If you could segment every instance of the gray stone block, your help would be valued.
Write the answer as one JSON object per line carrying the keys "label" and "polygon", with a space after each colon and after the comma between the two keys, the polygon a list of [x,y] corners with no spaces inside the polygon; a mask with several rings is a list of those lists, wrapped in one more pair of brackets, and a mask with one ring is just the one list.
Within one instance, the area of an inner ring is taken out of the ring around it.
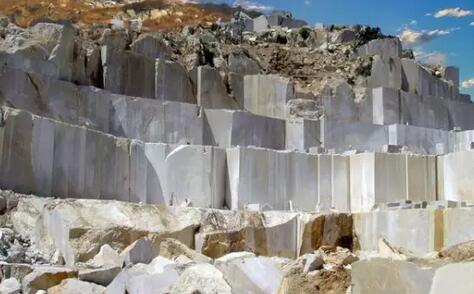
{"label": "gray stone block", "polygon": [[[227,150],[228,188],[226,203],[233,209],[242,209],[251,204],[257,204],[264,210],[288,210],[292,208],[299,211],[310,211],[319,210],[326,211],[337,205],[338,209],[346,209],[349,188],[348,167],[348,162],[341,161],[342,157],[324,154],[318,155],[297,152],[279,151],[257,148],[244,148],[238,147]],[[335,197],[339,200],[334,201]],[[335,182],[336,178],[339,182]]]}
{"label": "gray stone block", "polygon": [[380,238],[383,238],[389,241],[392,246],[397,247],[401,247],[417,255],[422,256],[441,249],[443,246],[442,228],[437,225],[442,224],[443,218],[443,214],[434,209],[398,209],[396,210],[384,210],[353,214],[353,218],[354,232],[358,237],[359,244],[362,251],[378,251]]}
{"label": "gray stone block", "polygon": [[437,168],[438,172],[438,196],[440,200],[461,201],[465,201],[469,203],[474,203],[474,187],[471,183],[472,175],[474,171],[474,151],[463,151],[459,152],[453,153],[438,157],[438,164]]}
{"label": "gray stone block", "polygon": [[351,179],[351,208],[353,212],[367,212],[379,204],[408,200],[419,201],[431,201],[436,199],[436,158],[433,156],[427,156],[380,153],[366,153],[351,155],[350,161]]}
{"label": "gray stone block", "polygon": [[360,122],[348,122],[322,119],[321,123],[320,140],[324,148],[329,149],[333,149],[339,153],[349,150],[372,151],[381,151],[384,145],[388,144],[389,140],[389,136],[388,127]]}
{"label": "gray stone block", "polygon": [[130,49],[135,53],[154,59],[162,59],[167,60],[171,58],[172,54],[172,49],[168,46],[167,46],[163,40],[159,38],[149,34],[142,34],[130,45]]}
{"label": "gray stone block", "polygon": [[155,83],[154,79],[155,75],[155,60],[132,52],[116,50],[108,46],[103,46],[102,51],[103,81],[104,89],[108,90],[114,93],[127,95],[131,96],[151,98],[155,98]]}
{"label": "gray stone block", "polygon": [[160,59],[156,59],[156,66],[155,87],[156,91],[154,96],[156,99],[183,102],[196,104],[196,98],[193,93],[192,85],[188,74],[183,66],[176,62]]}
{"label": "gray stone block", "polygon": [[458,88],[454,87],[453,85],[434,76],[414,61],[406,59],[402,59],[403,77],[403,84],[401,89],[405,91],[417,94],[423,97],[434,97],[455,100],[457,99],[459,93]]}
{"label": "gray stone block", "polygon": [[264,15],[262,15],[258,17],[253,19],[252,21],[253,23],[252,28],[254,32],[261,32],[266,30],[269,29],[269,24],[266,16]]}
{"label": "gray stone block", "polygon": [[460,72],[458,67],[450,66],[448,66],[444,68],[443,77],[445,80],[450,81],[452,82],[455,88],[459,88],[460,84]]}
{"label": "gray stone block", "polygon": [[376,124],[383,125],[396,124],[400,123],[401,118],[400,117],[401,109],[399,91],[394,89],[382,88],[373,89],[372,95],[373,111],[373,123]]}
{"label": "gray stone block", "polygon": [[445,153],[449,152],[453,149],[454,141],[452,133],[448,131],[435,129],[403,125],[388,125],[389,133],[389,143],[387,144],[394,145],[405,146],[410,151],[423,154],[439,154],[440,152]]}
{"label": "gray stone block", "polygon": [[202,107],[209,109],[238,109],[239,107],[236,101],[227,93],[227,89],[218,70],[214,68],[207,66],[201,66],[196,69],[197,97],[197,104]]}
{"label": "gray stone block", "polygon": [[297,119],[290,119],[286,121],[286,149],[291,150],[306,151],[313,147],[317,147],[321,146],[321,140],[320,142],[321,134],[320,135],[321,129],[320,122],[315,120]]}
{"label": "gray stone block", "polygon": [[214,110],[206,109],[205,112],[207,122],[211,131],[211,137],[209,143],[224,148],[230,148],[236,146],[253,146],[281,150],[285,149],[285,121],[278,119],[255,115],[250,113],[241,111],[219,110]]}
{"label": "gray stone block", "polygon": [[408,93],[400,90],[401,108],[401,124],[405,124],[427,128],[432,128],[436,129],[449,130],[450,128],[449,110],[446,106],[446,104],[452,102],[436,98],[428,97],[424,98],[412,93]]}
{"label": "gray stone block", "polygon": [[35,191],[34,182],[34,177],[32,173],[32,146],[31,142],[33,125],[31,116],[23,112],[11,109],[2,108],[2,120],[3,122],[0,133],[0,137],[2,141],[0,150],[1,158],[0,184],[3,189],[10,189],[20,193],[28,194]]}
{"label": "gray stone block", "polygon": [[362,46],[357,49],[358,55],[362,56],[369,55],[379,55],[385,57],[400,58],[402,54],[402,44],[398,38],[386,38],[380,39],[373,40]]}
{"label": "gray stone block", "polygon": [[226,155],[225,150],[213,147],[203,146],[191,146],[183,145],[178,147],[169,153],[166,158],[166,171],[165,198],[175,205],[179,205],[183,203],[189,203],[189,205],[198,207],[215,208],[219,209],[224,207],[225,197],[225,177]]}
{"label": "gray stone block", "polygon": [[252,76],[245,76],[244,83],[244,106],[246,110],[259,115],[285,119],[286,117],[286,110],[287,102],[294,97],[294,88],[292,83],[287,79],[274,75],[254,75]]}
{"label": "gray stone block", "polygon": [[55,125],[54,142],[54,149],[53,170],[52,177],[53,181],[52,188],[52,195],[62,198],[80,198],[84,193],[83,189],[84,185],[85,167],[84,168],[85,159],[86,129],[65,124],[57,123]]}
{"label": "gray stone block", "polygon": [[398,57],[392,57],[388,56],[384,57],[379,55],[374,56],[371,71],[371,76],[369,77],[368,84],[370,88],[375,88],[382,87],[396,89],[402,89],[402,63]]}

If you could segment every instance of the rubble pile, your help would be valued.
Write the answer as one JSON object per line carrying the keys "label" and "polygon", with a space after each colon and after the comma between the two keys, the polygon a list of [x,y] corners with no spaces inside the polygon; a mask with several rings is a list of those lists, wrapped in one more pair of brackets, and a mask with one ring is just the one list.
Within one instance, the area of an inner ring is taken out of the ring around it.
{"label": "rubble pile", "polygon": [[395,36],[385,36],[380,29],[357,25],[313,27],[285,12],[258,13],[224,5],[158,1],[10,1],[0,3],[0,49],[0,293],[280,293],[472,293],[474,194],[472,175],[474,163],[474,106],[469,95],[460,93],[458,67],[420,64]]}

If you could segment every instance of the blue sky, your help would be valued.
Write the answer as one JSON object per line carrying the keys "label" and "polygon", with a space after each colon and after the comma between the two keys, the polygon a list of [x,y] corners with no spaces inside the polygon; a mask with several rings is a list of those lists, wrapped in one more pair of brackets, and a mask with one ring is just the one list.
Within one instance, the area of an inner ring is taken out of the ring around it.
{"label": "blue sky", "polygon": [[216,2],[224,2],[232,5],[239,3],[246,5],[259,5],[263,8],[291,11],[296,18],[304,19],[312,25],[319,23],[326,24],[363,24],[380,27],[385,34],[403,36],[402,40],[405,40],[405,47],[413,48],[421,60],[428,62],[437,63],[439,62],[460,67],[461,73],[461,82],[471,80],[471,83],[464,83],[471,88],[462,89],[462,92],[470,94],[474,97],[474,0],[457,1],[451,0],[423,0],[419,1],[407,0],[281,0],[261,0],[255,1],[233,0],[215,1]]}

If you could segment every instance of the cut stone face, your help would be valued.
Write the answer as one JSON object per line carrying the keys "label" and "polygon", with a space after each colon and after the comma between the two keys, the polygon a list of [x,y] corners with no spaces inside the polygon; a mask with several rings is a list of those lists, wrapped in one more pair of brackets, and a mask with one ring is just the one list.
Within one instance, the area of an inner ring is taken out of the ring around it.
{"label": "cut stone face", "polygon": [[166,45],[163,41],[158,38],[151,35],[146,34],[142,34],[142,35],[130,45],[131,50],[136,53],[143,55],[150,58],[157,59],[162,59],[166,60],[171,58],[172,53],[172,49]]}
{"label": "cut stone face", "polygon": [[391,57],[400,58],[402,54],[402,44],[398,38],[386,38],[382,39],[373,40],[366,44],[358,48],[357,51],[360,56],[371,55],[379,55],[385,57]]}
{"label": "cut stone face", "polygon": [[402,63],[398,57],[383,56],[378,55],[374,56],[371,72],[371,75],[368,82],[370,88],[385,87],[385,88],[400,89],[402,88]]}
{"label": "cut stone face", "polygon": [[413,60],[402,59],[403,81],[402,89],[405,91],[417,94],[422,97],[435,97],[453,100],[457,100],[458,98],[459,90],[452,84],[435,77]]}
{"label": "cut stone face", "polygon": [[202,107],[209,109],[235,109],[239,108],[236,101],[233,100],[231,96],[227,93],[227,89],[217,69],[206,66],[202,66],[197,68],[197,104]]}
{"label": "cut stone face", "polygon": [[256,75],[252,76],[245,76],[244,85],[244,105],[245,109],[255,114],[277,118],[285,119],[287,111],[286,112],[287,102],[294,97],[294,91],[292,83],[287,79],[272,75],[267,76],[263,75]]}
{"label": "cut stone face", "polygon": [[397,154],[369,153],[350,155],[351,183],[351,208],[353,212],[369,211],[377,204],[394,202],[406,200],[421,201],[431,201],[436,200],[436,176],[435,172],[436,160],[435,156],[422,156]]}
{"label": "cut stone face", "polygon": [[247,112],[240,111],[220,110],[213,110],[205,109],[206,120],[210,128],[212,137],[210,143],[218,146],[222,148],[230,148],[236,146],[252,146],[268,148],[280,150],[285,149],[285,121],[280,119],[271,118],[252,114]]}
{"label": "cut stone face", "polygon": [[179,63],[162,59],[157,59],[156,62],[155,92],[154,96],[156,99],[183,102],[196,104],[196,98],[193,93],[191,81],[185,68],[181,65]]}
{"label": "cut stone face", "polygon": [[132,52],[116,50],[107,46],[103,46],[102,51],[103,81],[104,89],[108,90],[114,93],[138,97],[155,98],[155,83],[154,79],[155,75],[155,60]]}

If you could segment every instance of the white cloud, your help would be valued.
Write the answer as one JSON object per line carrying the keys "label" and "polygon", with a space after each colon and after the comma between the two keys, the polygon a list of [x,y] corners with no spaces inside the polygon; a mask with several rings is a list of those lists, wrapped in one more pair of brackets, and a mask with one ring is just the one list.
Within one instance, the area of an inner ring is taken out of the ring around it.
{"label": "white cloud", "polygon": [[474,22],[472,22],[471,21],[470,26],[474,26]]}
{"label": "white cloud", "polygon": [[459,29],[459,28],[446,29],[442,30],[436,29],[438,30],[430,30],[432,31],[424,30],[419,31],[409,28],[405,28],[399,36],[400,39],[404,45],[409,46],[419,45],[433,40],[439,37],[450,34],[452,32]]}
{"label": "white cloud", "polygon": [[461,87],[461,88],[466,89],[470,88],[474,88],[474,78],[472,78],[467,80],[466,80],[462,82]]}
{"label": "white cloud", "polygon": [[269,6],[261,3],[250,1],[242,0],[238,0],[233,3],[234,8],[239,6],[245,9],[250,10],[265,11],[269,11],[275,9],[271,6]]}
{"label": "white cloud", "polygon": [[310,0],[306,0],[304,1],[305,5],[311,5],[311,1]]}
{"label": "white cloud", "polygon": [[454,17],[459,18],[468,16],[473,15],[474,12],[471,10],[465,10],[458,7],[456,8],[448,8],[440,10],[434,14],[435,19],[436,18],[447,17]]}

